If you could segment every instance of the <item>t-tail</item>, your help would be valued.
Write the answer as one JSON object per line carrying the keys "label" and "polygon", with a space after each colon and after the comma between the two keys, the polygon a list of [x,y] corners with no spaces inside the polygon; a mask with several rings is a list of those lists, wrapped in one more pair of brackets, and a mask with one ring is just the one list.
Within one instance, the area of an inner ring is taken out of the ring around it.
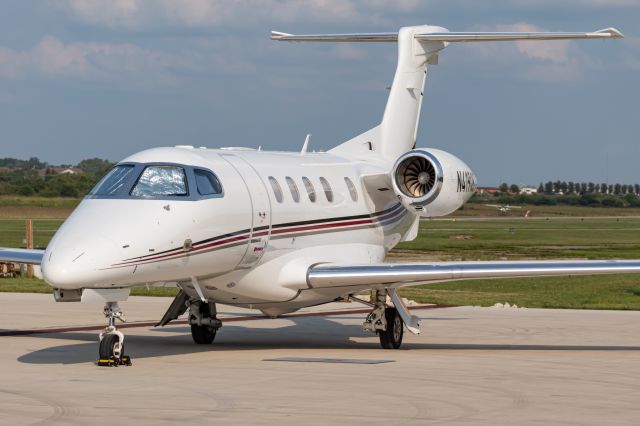
{"label": "t-tail", "polygon": [[278,41],[315,42],[398,42],[398,64],[382,120],[379,125],[335,147],[332,152],[352,156],[360,156],[369,151],[389,161],[395,161],[399,156],[415,147],[417,136],[420,112],[428,66],[437,64],[439,52],[451,43],[468,42],[542,40],[589,39],[622,38],[623,34],[614,28],[609,28],[592,32],[453,32],[441,27],[425,25],[421,26],[403,27],[396,33],[321,34],[313,35],[296,35],[272,31],[271,38]]}

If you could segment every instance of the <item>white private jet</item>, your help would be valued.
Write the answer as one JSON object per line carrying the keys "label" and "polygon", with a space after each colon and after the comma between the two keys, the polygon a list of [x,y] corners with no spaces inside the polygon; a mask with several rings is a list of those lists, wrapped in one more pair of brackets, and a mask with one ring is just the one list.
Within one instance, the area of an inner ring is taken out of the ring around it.
{"label": "white private jet", "polygon": [[[1,249],[0,260],[41,265],[45,281],[53,288],[55,301],[103,300],[108,326],[100,335],[99,359],[122,360],[125,339],[114,323],[123,316],[117,302],[125,300],[133,286],[175,283],[181,290],[158,325],[164,325],[187,311],[194,342],[211,344],[221,323],[216,316],[216,302],[256,309],[273,318],[306,307],[345,299],[367,290],[377,290],[363,328],[378,334],[383,348],[399,348],[405,326],[410,332],[419,333],[418,319],[410,314],[397,295],[396,288],[418,284],[461,279],[640,272],[640,261],[561,261],[384,263],[386,254],[398,243],[415,239],[420,217],[445,216],[462,206],[473,194],[477,181],[469,166],[453,155],[438,149],[414,148],[428,65],[437,64],[439,52],[451,43],[463,42],[621,38],[623,34],[612,28],[588,33],[522,33],[452,32],[437,26],[403,27],[396,33],[325,35],[293,35],[273,31],[272,39],[282,41],[357,42],[398,42],[397,68],[381,124],[325,152],[307,152],[306,142],[301,152],[270,152],[245,148],[208,149],[185,146],[144,150],[121,161],[95,186],[57,232],[45,250]],[[388,295],[394,306],[386,305]]]}
{"label": "white private jet", "polygon": [[500,213],[505,214],[512,210],[513,209],[520,209],[523,207],[519,206],[514,206],[507,204],[502,205],[490,204],[485,204],[485,206],[489,207],[493,207],[497,209]]}

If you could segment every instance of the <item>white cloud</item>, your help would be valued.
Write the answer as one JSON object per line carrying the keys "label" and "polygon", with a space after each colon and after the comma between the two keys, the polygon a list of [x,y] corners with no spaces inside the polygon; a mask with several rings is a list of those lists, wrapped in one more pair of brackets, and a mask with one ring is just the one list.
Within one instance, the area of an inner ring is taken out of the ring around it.
{"label": "white cloud", "polygon": [[51,77],[66,77],[84,80],[109,80],[130,77],[149,83],[171,83],[174,79],[171,72],[175,67],[188,68],[193,65],[190,61],[146,49],[130,44],[118,44],[83,42],[66,44],[53,36],[45,36],[33,48],[22,51],[0,47],[0,77],[15,79],[27,78],[32,75]]}
{"label": "white cloud", "polygon": [[314,22],[335,22],[379,23],[383,21],[381,14],[391,11],[406,12],[417,9],[421,3],[417,0],[397,0],[393,2],[381,0],[227,0],[60,0],[60,4],[75,18],[87,24],[115,28],[123,28],[131,30],[141,30],[166,26],[174,26],[194,28],[210,28],[218,26],[244,26],[266,21],[277,23]]}

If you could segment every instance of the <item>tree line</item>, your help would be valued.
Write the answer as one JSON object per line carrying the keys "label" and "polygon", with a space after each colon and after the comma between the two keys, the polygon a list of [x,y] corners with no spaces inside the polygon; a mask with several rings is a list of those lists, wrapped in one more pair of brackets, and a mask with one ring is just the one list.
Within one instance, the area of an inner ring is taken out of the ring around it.
{"label": "tree line", "polygon": [[624,184],[618,183],[612,184],[606,183],[562,181],[540,182],[536,193],[530,194],[524,194],[518,185],[503,182],[499,187],[499,192],[491,194],[477,194],[473,201],[481,203],[489,201],[507,204],[556,205],[577,205],[597,207],[640,207],[640,184]]}
{"label": "tree line", "polygon": [[[76,198],[83,197],[114,164],[110,162],[99,158],[86,159],[75,165],[53,165],[40,161],[37,157],[33,157],[28,160],[22,160],[11,158],[0,158],[0,195],[58,197],[71,197]],[[74,174],[60,174],[55,171],[72,167],[80,171]]]}

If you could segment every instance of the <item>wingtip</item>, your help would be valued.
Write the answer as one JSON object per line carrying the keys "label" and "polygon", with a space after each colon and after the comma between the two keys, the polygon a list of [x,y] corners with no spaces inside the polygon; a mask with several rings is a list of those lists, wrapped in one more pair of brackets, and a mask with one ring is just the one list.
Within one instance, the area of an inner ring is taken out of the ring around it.
{"label": "wingtip", "polygon": [[280,40],[284,38],[284,37],[291,36],[291,34],[282,32],[275,31],[271,31],[271,39],[274,40]]}
{"label": "wingtip", "polygon": [[601,34],[607,34],[612,38],[624,38],[624,35],[617,29],[613,27],[608,28],[597,31],[596,32],[596,33]]}

